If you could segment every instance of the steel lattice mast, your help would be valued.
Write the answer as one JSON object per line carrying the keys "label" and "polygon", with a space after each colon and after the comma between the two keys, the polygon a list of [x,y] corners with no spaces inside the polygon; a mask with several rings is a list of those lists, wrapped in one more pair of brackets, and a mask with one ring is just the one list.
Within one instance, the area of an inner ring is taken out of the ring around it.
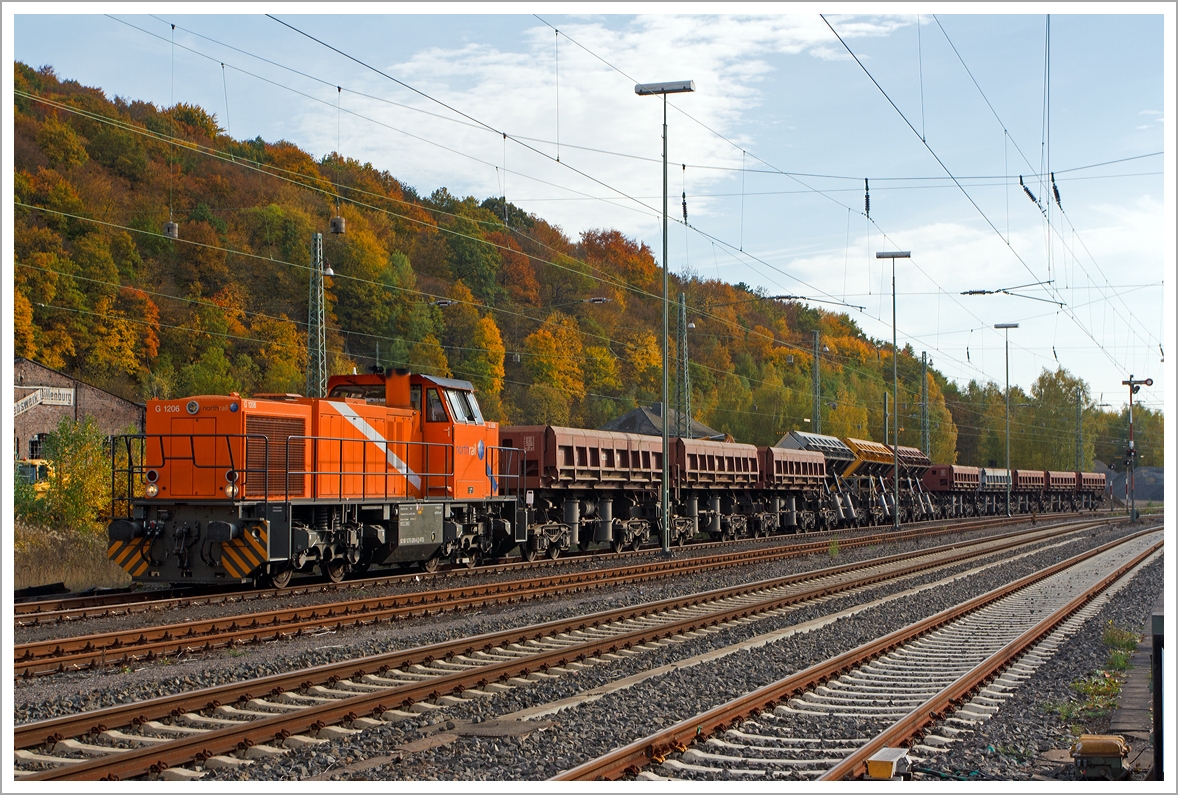
{"label": "steel lattice mast", "polygon": [[325,318],[323,237],[321,233],[314,233],[312,237],[308,316],[306,397],[321,397],[325,396],[327,377],[325,338]]}

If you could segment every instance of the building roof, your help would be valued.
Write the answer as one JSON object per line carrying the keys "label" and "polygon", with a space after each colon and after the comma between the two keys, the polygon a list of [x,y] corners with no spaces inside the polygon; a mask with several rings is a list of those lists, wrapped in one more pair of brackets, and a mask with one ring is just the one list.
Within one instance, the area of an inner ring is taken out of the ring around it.
{"label": "building roof", "polygon": [[[660,404],[648,407],[641,406],[601,426],[599,430],[613,431],[655,436],[661,436],[663,427]],[[731,436],[704,425],[693,418],[690,425],[691,438],[716,438],[717,440],[732,441]],[[673,409],[669,411],[672,430],[678,426],[679,413]]]}
{"label": "building roof", "polygon": [[14,360],[14,389],[33,390],[37,385],[26,385],[15,382],[16,375],[15,368],[23,362],[59,376],[71,382],[82,385],[89,389],[101,392],[127,404],[141,408],[145,408],[145,404],[136,402],[95,386],[76,377],[49,367],[33,360],[17,356]]}

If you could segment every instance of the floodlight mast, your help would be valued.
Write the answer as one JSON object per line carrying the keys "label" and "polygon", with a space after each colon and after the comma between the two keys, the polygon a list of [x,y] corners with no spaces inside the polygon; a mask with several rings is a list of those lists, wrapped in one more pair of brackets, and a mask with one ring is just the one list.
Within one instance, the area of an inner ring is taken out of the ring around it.
{"label": "floodlight mast", "polygon": [[662,535],[662,552],[669,555],[669,531],[670,521],[668,480],[670,469],[668,464],[669,446],[668,414],[669,388],[668,378],[669,292],[668,239],[668,217],[667,130],[666,95],[672,93],[686,93],[695,91],[694,80],[635,84],[635,94],[642,96],[661,95],[663,99],[663,204],[662,211],[663,277],[662,378],[662,406],[661,415],[662,437],[662,466],[660,496]]}

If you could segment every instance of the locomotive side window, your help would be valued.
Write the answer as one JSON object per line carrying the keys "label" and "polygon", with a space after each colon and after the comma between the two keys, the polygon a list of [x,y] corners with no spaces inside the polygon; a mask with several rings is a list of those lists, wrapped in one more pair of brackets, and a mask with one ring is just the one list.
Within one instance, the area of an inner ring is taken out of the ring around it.
{"label": "locomotive side window", "polygon": [[386,393],[384,384],[342,384],[332,388],[329,398],[345,398],[364,399],[368,404],[381,405],[386,405]]}
{"label": "locomotive side window", "polygon": [[410,386],[410,403],[414,411],[420,413],[421,409],[421,387],[418,383]]}
{"label": "locomotive side window", "polygon": [[427,419],[431,422],[447,422],[448,418],[444,407],[436,389],[431,388],[427,390],[426,402],[427,410]]}

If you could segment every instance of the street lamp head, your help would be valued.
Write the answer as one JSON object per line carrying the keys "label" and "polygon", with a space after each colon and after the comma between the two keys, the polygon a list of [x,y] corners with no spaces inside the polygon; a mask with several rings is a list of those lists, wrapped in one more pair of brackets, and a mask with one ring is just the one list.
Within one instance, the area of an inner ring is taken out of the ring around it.
{"label": "street lamp head", "polygon": [[694,92],[695,88],[694,81],[688,80],[686,81],[677,81],[643,84],[636,84],[634,89],[636,94],[641,95],[661,95],[675,93],[681,93]]}
{"label": "street lamp head", "polygon": [[910,258],[911,251],[880,251],[876,253],[876,257],[880,259],[889,258],[889,259],[904,258]]}
{"label": "street lamp head", "polygon": [[444,308],[452,305],[456,302],[450,299],[437,299],[429,303],[440,308]]}
{"label": "street lamp head", "polygon": [[330,265],[324,264],[323,275],[329,277],[334,276],[334,272]]}
{"label": "street lamp head", "polygon": [[608,303],[612,301],[612,299],[608,297],[593,297],[586,299],[584,299],[584,303],[587,303],[596,305],[600,305]]}
{"label": "street lamp head", "polygon": [[687,326],[688,331],[689,330],[693,330],[696,328],[696,324],[693,322],[689,322]]}
{"label": "street lamp head", "polygon": [[994,326],[995,329],[1015,329],[1019,328],[1019,323],[999,323]]}

